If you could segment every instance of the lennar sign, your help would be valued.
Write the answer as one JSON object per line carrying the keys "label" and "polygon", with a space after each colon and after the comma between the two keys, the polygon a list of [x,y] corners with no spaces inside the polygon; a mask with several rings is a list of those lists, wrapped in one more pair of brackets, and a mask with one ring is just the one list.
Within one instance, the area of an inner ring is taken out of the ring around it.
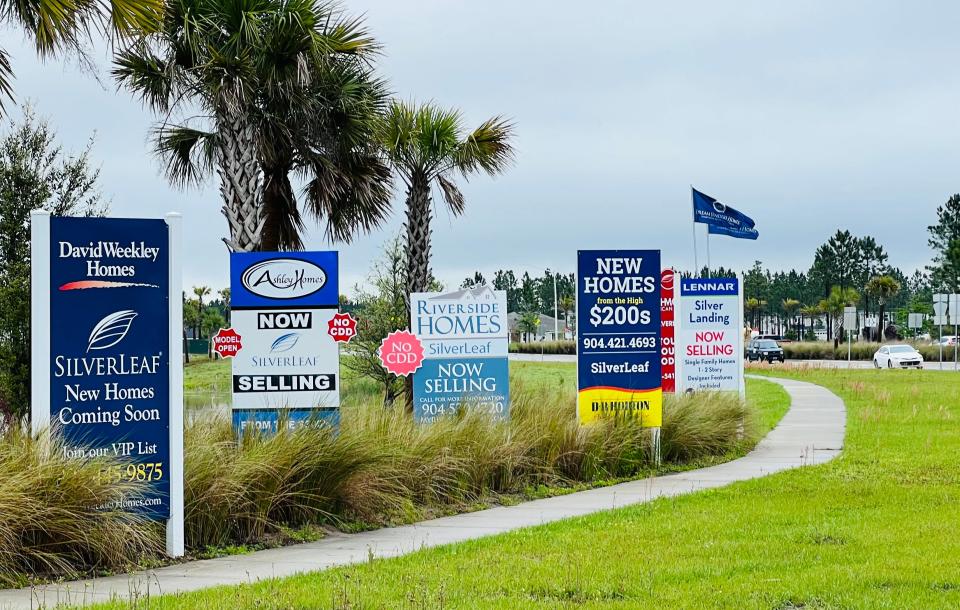
{"label": "lennar sign", "polygon": [[715,390],[744,392],[743,361],[743,303],[740,289],[741,283],[738,278],[683,278],[680,283],[679,315],[676,321],[677,353],[679,389],[683,391]]}
{"label": "lennar sign", "polygon": [[81,460],[107,456],[120,462],[103,474],[111,479],[144,483],[144,493],[118,499],[115,507],[136,511],[151,518],[167,521],[167,552],[173,556],[183,555],[183,498],[181,288],[178,253],[180,217],[174,214],[161,219],[67,218],[36,212],[32,214],[31,336],[32,342],[32,426],[34,433],[50,432],[61,436],[64,457]]}

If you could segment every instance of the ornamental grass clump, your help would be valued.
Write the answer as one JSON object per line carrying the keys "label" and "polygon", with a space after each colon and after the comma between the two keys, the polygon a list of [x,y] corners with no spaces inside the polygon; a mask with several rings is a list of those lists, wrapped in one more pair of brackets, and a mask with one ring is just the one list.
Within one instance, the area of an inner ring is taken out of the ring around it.
{"label": "ornamental grass clump", "polygon": [[141,518],[127,511],[108,507],[122,499],[135,499],[140,493],[135,483],[111,483],[108,477],[101,476],[101,470],[113,463],[108,459],[79,460],[63,458],[63,446],[58,442],[32,436],[19,427],[12,427],[4,432],[0,445],[0,587],[23,586],[36,577],[67,578],[98,571],[116,571],[134,565],[144,556],[157,554],[163,548],[159,530]]}
{"label": "ornamental grass clump", "polygon": [[663,425],[661,432],[661,456],[664,461],[678,463],[689,462],[708,457],[725,455],[732,451],[749,448],[757,441],[758,421],[756,412],[734,394],[708,393],[704,394],[691,394],[671,397],[665,405]]}
{"label": "ornamental grass clump", "polygon": [[[559,383],[524,384],[514,379],[509,420],[496,422],[480,411],[468,409],[426,425],[416,424],[402,408],[383,409],[377,395],[353,395],[343,403],[340,430],[307,426],[270,435],[248,433],[238,438],[225,416],[194,417],[185,428],[185,520],[187,548],[193,551],[238,544],[253,545],[281,542],[287,528],[316,525],[350,526],[395,524],[469,508],[479,502],[496,501],[499,495],[522,495],[541,487],[589,484],[651,474],[650,431],[633,418],[609,417],[583,427],[577,420],[574,389]],[[160,527],[127,512],[97,508],[139,492],[132,484],[111,484],[99,474],[111,460],[66,460],[61,446],[49,447],[17,428],[0,437],[0,585],[23,585],[32,577],[69,577],[130,567],[161,555]],[[679,464],[744,450],[756,439],[755,412],[735,395],[701,394],[665,399],[661,437],[663,460]]]}
{"label": "ornamental grass clump", "polygon": [[[185,487],[187,543],[194,548],[261,541],[286,527],[320,523],[339,524],[359,520],[373,525],[409,521],[434,511],[456,510],[504,494],[521,494],[533,487],[590,483],[651,473],[650,431],[633,418],[611,417],[583,427],[577,422],[574,390],[562,386],[513,384],[510,420],[497,422],[475,409],[425,425],[415,423],[402,409],[382,409],[376,400],[351,402],[343,407],[341,430],[306,427],[273,435],[248,434],[238,440],[226,419],[201,419],[188,426]],[[661,439],[665,461],[681,462],[728,454],[753,443],[756,427],[752,410],[737,397],[705,393],[666,401]]]}

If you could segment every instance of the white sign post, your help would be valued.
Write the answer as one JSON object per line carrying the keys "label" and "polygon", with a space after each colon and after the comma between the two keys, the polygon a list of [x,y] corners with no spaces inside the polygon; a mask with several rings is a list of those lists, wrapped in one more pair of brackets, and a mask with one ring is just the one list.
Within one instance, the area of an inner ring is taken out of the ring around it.
{"label": "white sign post", "polygon": [[857,310],[855,306],[848,306],[844,308],[843,325],[847,332],[848,340],[848,368],[851,368],[851,357],[852,329],[856,328],[857,324]]}
{"label": "white sign post", "polygon": [[943,334],[943,325],[948,322],[946,313],[948,301],[948,294],[933,294],[934,324],[939,325],[939,334],[938,338],[940,370],[943,368],[943,344],[942,340]]}

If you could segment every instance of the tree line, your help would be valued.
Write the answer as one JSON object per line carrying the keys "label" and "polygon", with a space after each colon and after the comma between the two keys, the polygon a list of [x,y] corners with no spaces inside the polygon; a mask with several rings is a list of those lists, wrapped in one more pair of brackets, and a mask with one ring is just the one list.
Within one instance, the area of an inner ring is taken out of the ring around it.
{"label": "tree line", "polygon": [[[905,327],[907,312],[933,314],[932,297],[935,292],[960,292],[960,195],[955,194],[936,209],[936,222],[928,226],[928,245],[932,251],[931,262],[923,268],[906,272],[890,263],[887,251],[872,235],[856,236],[850,230],[839,229],[814,251],[811,264],[807,269],[773,270],[757,260],[750,268],[742,271],[744,286],[745,322],[755,329],[796,339],[813,339],[820,324],[828,338],[835,341],[843,337],[842,313],[846,306],[856,306],[868,317],[877,319],[877,325],[854,329],[864,337],[878,340]],[[495,289],[507,291],[508,310],[522,314],[554,314],[554,279],[561,318],[575,325],[575,275],[546,270],[538,277],[525,272],[518,278],[516,271],[496,270],[489,282]],[[722,267],[711,268],[703,267],[695,274],[700,277],[737,277],[739,270]],[[489,281],[480,270],[461,282],[465,289]],[[887,312],[896,312],[897,329],[885,329],[884,319]],[[928,318],[923,330],[934,331]],[[681,271],[685,277],[695,276],[693,272]]]}

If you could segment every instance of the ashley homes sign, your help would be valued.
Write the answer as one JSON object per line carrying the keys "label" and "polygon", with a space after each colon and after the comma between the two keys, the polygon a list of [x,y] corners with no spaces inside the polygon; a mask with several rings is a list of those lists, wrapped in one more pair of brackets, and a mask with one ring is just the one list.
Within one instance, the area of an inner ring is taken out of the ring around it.
{"label": "ashley homes sign", "polygon": [[260,431],[275,432],[282,421],[290,427],[318,418],[335,427],[339,424],[339,345],[330,330],[339,308],[337,252],[311,252],[283,253],[255,252],[231,254],[231,299],[233,331],[240,336],[240,346],[232,358],[233,419],[235,428],[241,432],[251,426]]}
{"label": "ashley homes sign", "polygon": [[102,474],[109,480],[143,483],[144,493],[118,499],[114,508],[129,509],[159,520],[168,520],[168,552],[175,556],[183,553],[181,312],[179,268],[171,245],[178,238],[179,216],[162,219],[57,218],[41,212],[32,216],[32,334],[33,350],[32,425],[35,432],[51,431],[62,439],[59,450],[69,459],[109,458],[114,461]]}

